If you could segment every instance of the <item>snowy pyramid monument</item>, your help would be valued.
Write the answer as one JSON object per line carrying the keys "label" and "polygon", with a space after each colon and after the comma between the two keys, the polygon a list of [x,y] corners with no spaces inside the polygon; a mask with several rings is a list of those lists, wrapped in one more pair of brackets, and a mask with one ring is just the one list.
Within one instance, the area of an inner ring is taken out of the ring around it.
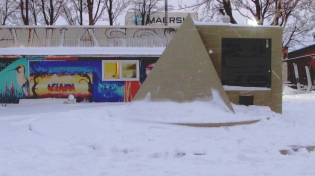
{"label": "snowy pyramid monument", "polygon": [[222,101],[230,110],[234,112],[233,108],[219,78],[207,51],[203,43],[191,16],[189,14],[178,30],[173,38],[168,45],[150,73],[140,88],[133,100],[134,101],[145,99],[148,96],[150,96],[150,101],[165,101],[186,102],[195,101],[193,100],[207,101],[212,100],[214,92],[222,98],[217,101]]}

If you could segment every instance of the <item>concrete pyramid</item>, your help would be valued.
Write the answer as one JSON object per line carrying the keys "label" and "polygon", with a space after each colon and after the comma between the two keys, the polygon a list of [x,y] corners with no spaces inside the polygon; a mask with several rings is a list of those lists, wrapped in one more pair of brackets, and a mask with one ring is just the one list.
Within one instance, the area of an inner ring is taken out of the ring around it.
{"label": "concrete pyramid", "polygon": [[173,38],[168,45],[150,73],[140,88],[133,100],[134,101],[145,99],[149,93],[150,95],[150,101],[166,101],[168,100],[178,102],[188,102],[196,100],[207,101],[213,99],[212,90],[216,90],[220,96],[222,100],[231,111],[234,111],[219,78],[211,60],[192,19],[190,15],[188,15],[183,23],[178,30]]}

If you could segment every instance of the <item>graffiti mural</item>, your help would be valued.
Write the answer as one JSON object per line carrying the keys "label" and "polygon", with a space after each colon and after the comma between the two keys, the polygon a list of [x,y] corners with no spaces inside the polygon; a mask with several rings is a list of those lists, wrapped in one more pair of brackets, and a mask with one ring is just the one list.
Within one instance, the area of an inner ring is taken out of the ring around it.
{"label": "graffiti mural", "polygon": [[42,60],[45,58],[21,58],[17,60],[16,59],[10,60],[12,59],[4,59],[0,60],[1,69],[0,72],[0,79],[1,77],[0,86],[0,102],[3,103],[18,103],[20,98],[21,99],[30,98],[30,85],[28,71],[29,73],[28,61],[31,60]]}
{"label": "graffiti mural", "polygon": [[123,81],[112,81],[110,82],[99,82],[97,85],[97,91],[94,97],[94,101],[97,102],[124,102],[124,86],[125,82]]}
{"label": "graffiti mural", "polygon": [[18,59],[9,58],[7,59],[3,59],[1,60],[0,58],[0,72],[3,70],[12,63],[16,61]]}
{"label": "graffiti mural", "polygon": [[67,98],[71,93],[76,98],[77,102],[88,101],[92,101],[93,91],[93,79],[92,68],[87,60],[83,62],[81,61],[29,61],[30,75],[30,89],[31,87],[30,96],[32,98],[45,98],[49,97],[54,98]]}
{"label": "graffiti mural", "polygon": [[130,102],[134,97],[140,88],[141,85],[140,82],[136,81],[126,81],[124,87],[124,101],[126,102]]}
{"label": "graffiti mural", "polygon": [[119,27],[87,26],[89,27],[83,26],[70,27],[62,26],[53,26],[55,27],[27,28],[14,27],[12,28],[2,28],[1,30],[2,36],[0,42],[0,48],[15,47],[55,47],[63,46],[68,47],[75,47],[80,46],[84,47],[89,46],[99,46],[103,47],[105,46],[144,47],[166,47],[177,31],[178,26],[170,27],[155,27],[149,26],[146,28],[140,28],[136,26],[132,27],[124,27],[126,28]]}
{"label": "graffiti mural", "polygon": [[[92,61],[93,71],[93,101],[96,102],[124,102],[124,81],[102,81],[102,60],[104,60],[104,58],[99,59],[101,60],[96,60]],[[91,60],[91,58],[78,58],[81,59],[87,59]],[[107,59],[113,60],[117,59],[115,58],[109,58]]]}
{"label": "graffiti mural", "polygon": [[146,78],[149,74],[151,70],[152,70],[154,66],[157,61],[158,58],[147,58],[143,60],[142,60],[140,68],[140,83],[142,84]]}
{"label": "graffiti mural", "polygon": [[[141,57],[111,58],[102,58],[86,57],[70,59],[59,57],[57,58],[20,58],[18,59],[8,58],[0,60],[0,103],[19,103],[19,99],[25,99],[29,98],[33,99],[40,98],[66,98],[71,94],[75,96],[77,102],[130,102],[133,98],[148,75],[158,59],[157,57],[149,57],[145,58]],[[138,64],[140,68],[135,71],[140,75],[136,80],[102,80],[102,62],[108,60],[120,62],[125,61],[132,61]]]}
{"label": "graffiti mural", "polygon": [[106,43],[108,43],[108,45],[103,44],[103,46],[119,46],[126,47],[127,45],[127,41],[125,40],[126,36],[126,29],[108,29],[105,31],[105,35],[108,40]]}

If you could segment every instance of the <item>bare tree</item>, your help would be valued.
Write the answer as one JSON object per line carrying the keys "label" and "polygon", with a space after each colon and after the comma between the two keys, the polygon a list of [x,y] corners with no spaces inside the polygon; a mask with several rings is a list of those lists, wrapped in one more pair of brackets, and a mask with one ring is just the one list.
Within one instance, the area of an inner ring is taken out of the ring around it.
{"label": "bare tree", "polygon": [[1,1],[0,2],[0,21],[1,25],[6,25],[6,24],[10,17],[11,17],[17,12],[18,8],[18,3],[14,1],[10,0],[3,0]]}
{"label": "bare tree", "polygon": [[2,8],[6,7],[6,5],[1,3],[5,3],[5,1],[9,2],[7,8],[8,8],[10,13],[8,13],[9,15],[7,18],[7,19],[11,25],[37,25],[37,22],[40,15],[39,0],[6,0],[2,2],[0,2],[0,5],[2,5]]}
{"label": "bare tree", "polygon": [[64,5],[62,8],[62,12],[61,16],[66,20],[69,25],[83,25],[83,17],[87,9],[86,2],[86,0],[68,0]]}
{"label": "bare tree", "polygon": [[211,21],[217,21],[221,20],[221,16],[224,15],[228,15],[230,18],[230,22],[233,24],[237,24],[236,20],[234,19],[231,1],[229,0],[195,0],[197,1],[193,4],[189,5],[184,4],[186,5],[179,4],[179,8],[182,9],[191,9],[191,10],[199,12],[199,20],[208,22]]}
{"label": "bare tree", "polygon": [[42,15],[43,20],[45,25],[52,25],[56,22],[60,15],[62,7],[63,7],[64,3],[64,1],[62,0],[40,0],[40,4]]}
{"label": "bare tree", "polygon": [[39,19],[41,15],[41,10],[40,1],[38,0],[28,0],[29,2],[29,11],[30,15],[29,20],[29,24],[38,25]]}
{"label": "bare tree", "polygon": [[304,0],[304,1],[296,3],[296,5],[294,2],[288,3],[283,3],[283,10],[281,11],[279,20],[277,25],[282,26],[284,30],[283,41],[283,46],[291,47],[297,44],[301,45],[302,44],[310,39],[311,39],[310,31],[312,31],[315,27],[315,9],[313,8],[315,4],[315,2],[311,0],[308,1]]}
{"label": "bare tree", "polygon": [[[128,0],[67,0],[65,4],[62,9],[62,13],[61,16],[66,20],[69,25],[78,25],[76,24],[83,25],[84,23],[84,17],[86,13],[88,17],[88,21],[87,19],[89,25],[95,25],[100,19],[109,21],[109,25],[113,25],[117,18],[129,5],[130,4]],[[109,13],[107,17],[105,17],[105,12]]]}
{"label": "bare tree", "polygon": [[150,23],[150,16],[155,13],[158,12],[165,10],[163,9],[165,8],[163,3],[161,3],[165,1],[163,0],[132,0],[131,2],[132,6],[131,10],[136,14],[139,14],[141,17],[141,25],[146,25]]}
{"label": "bare tree", "polygon": [[129,5],[130,4],[128,0],[105,0],[105,5],[107,10],[108,16],[109,25],[113,25],[117,18]]}
{"label": "bare tree", "polygon": [[315,1],[311,0],[232,0],[196,0],[195,4],[190,5],[180,6],[181,9],[188,8],[197,11],[201,11],[201,20],[206,21],[218,21],[222,15],[229,15],[231,23],[238,24],[234,17],[233,12],[237,12],[247,20],[252,20],[256,21],[258,25],[269,25],[280,26],[284,29],[283,36],[283,47],[290,47],[305,41],[308,33],[315,28],[315,23],[315,11],[314,7],[315,5]]}
{"label": "bare tree", "polygon": [[28,0],[20,0],[20,6],[19,4],[20,8],[20,9],[22,20],[24,25],[29,25],[29,20],[30,22],[29,17],[29,5]]}
{"label": "bare tree", "polygon": [[85,0],[88,2],[86,3],[88,16],[89,25],[95,25],[98,20],[104,15],[106,8],[105,4],[105,0]]}

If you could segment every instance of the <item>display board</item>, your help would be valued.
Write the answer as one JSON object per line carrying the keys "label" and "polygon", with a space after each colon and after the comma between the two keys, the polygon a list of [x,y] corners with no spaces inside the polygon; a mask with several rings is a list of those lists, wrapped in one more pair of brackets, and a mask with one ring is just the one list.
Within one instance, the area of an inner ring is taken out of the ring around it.
{"label": "display board", "polygon": [[233,86],[252,87],[265,87],[270,88],[271,86],[271,39],[255,39],[233,38],[222,38],[222,57],[221,80],[223,85]]}

